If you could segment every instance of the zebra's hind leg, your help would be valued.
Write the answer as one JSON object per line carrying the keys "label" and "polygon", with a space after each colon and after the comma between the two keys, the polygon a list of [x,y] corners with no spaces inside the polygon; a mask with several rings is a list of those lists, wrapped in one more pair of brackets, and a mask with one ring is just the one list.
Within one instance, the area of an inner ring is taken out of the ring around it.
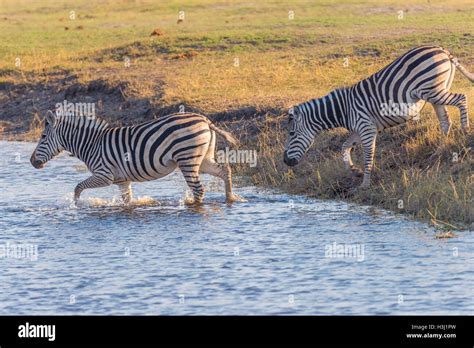
{"label": "zebra's hind leg", "polygon": [[246,202],[246,200],[238,195],[234,194],[232,191],[232,177],[230,165],[228,163],[222,164],[217,163],[213,160],[209,158],[205,158],[202,163],[200,169],[201,173],[209,174],[222,179],[225,184],[225,188],[226,200],[228,203],[237,202]]}
{"label": "zebra's hind leg", "polygon": [[94,174],[94,175],[86,179],[78,184],[75,189],[74,194],[74,200],[76,204],[78,201],[83,190],[92,188],[96,188],[105,187],[111,185],[113,182],[112,178],[104,174],[105,175],[98,174]]}
{"label": "zebra's hind leg", "polygon": [[347,140],[343,143],[342,147],[342,151],[344,164],[346,170],[352,170],[353,174],[357,175],[361,175],[363,173],[356,167],[355,167],[352,161],[351,154],[353,147],[360,143],[360,138],[358,134],[354,132],[352,132]]}
{"label": "zebra's hind leg", "polygon": [[122,199],[125,204],[129,204],[132,198],[132,195],[131,182],[121,182],[123,183],[118,183],[117,185],[121,191]]}
{"label": "zebra's hind leg", "polygon": [[377,131],[376,127],[372,126],[364,127],[360,133],[361,142],[363,147],[364,157],[364,174],[362,184],[359,186],[362,188],[366,188],[370,186],[371,171],[372,171],[374,159],[376,139],[377,135]]}
{"label": "zebra's hind leg", "polygon": [[178,161],[178,165],[186,181],[188,186],[191,190],[193,194],[193,202],[185,202],[188,204],[198,204],[202,203],[203,197],[204,199],[205,190],[200,180],[199,171],[200,163],[179,163]]}
{"label": "zebra's hind leg", "polygon": [[433,107],[440,123],[441,128],[444,134],[448,135],[452,123],[447,112],[447,110],[446,106],[442,105],[434,105],[433,103]]}
{"label": "zebra's hind leg", "polygon": [[425,100],[435,105],[443,105],[456,106],[460,111],[462,129],[466,132],[469,130],[469,124],[467,102],[467,97],[463,94],[452,93],[445,89],[440,91],[437,90],[433,93],[425,94],[421,96],[421,99]]}

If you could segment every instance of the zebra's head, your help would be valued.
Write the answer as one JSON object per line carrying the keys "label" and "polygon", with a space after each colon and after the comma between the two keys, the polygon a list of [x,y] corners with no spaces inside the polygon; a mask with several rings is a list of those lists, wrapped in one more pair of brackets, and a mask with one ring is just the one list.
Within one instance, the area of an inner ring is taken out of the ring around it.
{"label": "zebra's head", "polygon": [[309,126],[307,118],[298,105],[293,107],[288,110],[288,136],[285,147],[284,156],[284,163],[290,166],[294,166],[299,163],[299,162],[310,146],[313,142],[315,134],[313,127]]}
{"label": "zebra's head", "polygon": [[60,144],[56,129],[57,123],[57,119],[56,115],[49,110],[45,118],[45,126],[38,144],[31,156],[30,161],[33,166],[37,169],[44,168],[45,163],[60,153],[64,149]]}

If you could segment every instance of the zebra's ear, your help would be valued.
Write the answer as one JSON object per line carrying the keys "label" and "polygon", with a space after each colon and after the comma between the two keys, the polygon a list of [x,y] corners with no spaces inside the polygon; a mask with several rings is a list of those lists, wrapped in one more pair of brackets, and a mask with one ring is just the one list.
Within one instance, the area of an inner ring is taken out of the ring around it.
{"label": "zebra's ear", "polygon": [[46,114],[45,121],[47,125],[49,125],[53,126],[55,124],[56,120],[56,115],[50,110],[48,110]]}

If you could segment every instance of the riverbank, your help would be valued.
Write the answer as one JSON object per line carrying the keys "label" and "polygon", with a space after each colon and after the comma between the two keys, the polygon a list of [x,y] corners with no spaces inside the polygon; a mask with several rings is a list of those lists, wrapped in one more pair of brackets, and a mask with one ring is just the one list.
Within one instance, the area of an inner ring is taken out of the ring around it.
{"label": "riverbank", "polygon": [[[0,138],[7,140],[38,140],[44,114],[59,102],[93,103],[97,115],[116,125],[134,124],[180,110],[201,112],[241,138],[241,148],[258,151],[257,167],[235,164],[234,173],[249,176],[254,185],[320,198],[335,199],[381,207],[425,221],[431,221],[443,229],[473,228],[473,132],[466,135],[459,131],[459,111],[454,108],[448,108],[454,126],[448,137],[442,135],[434,111],[427,105],[421,114],[421,120],[382,133],[378,138],[372,187],[366,190],[349,193],[361,180],[344,171],[339,149],[347,136],[345,132],[337,130],[321,134],[301,164],[291,170],[282,163],[282,155],[286,121],[280,116],[289,106],[327,93],[337,87],[350,85],[375,72],[412,47],[423,44],[436,44],[447,48],[460,59],[469,70],[474,71],[474,34],[465,29],[470,27],[474,10],[470,1],[447,1],[433,6],[418,0],[395,5],[388,1],[345,2],[336,5],[332,2],[292,2],[290,9],[285,1],[263,2],[250,6],[197,1],[189,2],[184,9],[177,3],[158,4],[146,1],[139,3],[118,2],[113,4],[78,1],[73,9],[65,8],[53,1],[45,0],[42,5],[34,2],[23,4],[6,1],[0,26],[5,38],[0,54]],[[458,73],[455,78],[452,91],[467,94],[470,110],[474,110],[474,95],[472,85]],[[354,153],[355,162],[362,166],[361,149],[357,148]],[[474,124],[473,111],[469,119]]]}
{"label": "riverbank", "polygon": [[[329,131],[320,134],[302,162],[297,167],[289,168],[281,161],[286,135],[286,118],[282,116],[284,109],[259,110],[249,109],[223,114],[219,113],[208,115],[217,124],[228,129],[240,139],[239,149],[257,151],[256,167],[243,163],[233,164],[234,174],[248,177],[252,184],[293,194],[305,195],[309,197],[338,200],[379,207],[411,216],[416,219],[429,222],[442,229],[473,229],[474,213],[472,208],[474,163],[471,149],[474,144],[474,135],[461,133],[459,122],[453,114],[454,128],[447,137],[441,133],[436,119],[430,109],[422,111],[421,121],[413,121],[403,126],[385,131],[378,136],[372,184],[370,188],[353,192],[352,188],[360,184],[361,179],[344,170],[340,149],[347,136],[347,131],[341,129]],[[16,131],[3,134],[2,139],[12,140],[37,141],[42,129],[39,115],[28,125],[20,126]],[[178,111],[174,105],[155,110],[150,108],[148,117],[143,114],[143,120]],[[119,120],[103,116],[113,125],[138,123],[137,118],[125,112]],[[362,150],[360,146],[353,153],[354,162],[361,167],[363,163]],[[111,103],[108,98],[117,98],[110,89],[103,88],[101,100]],[[220,149],[229,145],[221,142]]]}

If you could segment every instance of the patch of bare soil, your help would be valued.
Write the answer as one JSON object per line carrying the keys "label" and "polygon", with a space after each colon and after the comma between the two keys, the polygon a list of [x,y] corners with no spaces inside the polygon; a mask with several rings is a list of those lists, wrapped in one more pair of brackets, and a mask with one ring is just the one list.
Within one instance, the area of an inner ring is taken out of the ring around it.
{"label": "patch of bare soil", "polygon": [[163,93],[161,81],[156,81],[155,91],[156,95],[151,98],[142,97],[129,88],[129,81],[99,79],[86,82],[81,82],[77,76],[68,71],[59,71],[41,76],[34,74],[14,76],[13,80],[22,82],[0,82],[0,138],[22,138],[14,136],[22,133],[26,133],[37,127],[42,127],[42,119],[48,110],[55,110],[58,103],[93,103],[96,116],[105,119],[114,125],[133,124],[151,119],[158,114],[160,108],[156,101],[161,99]]}
{"label": "patch of bare soil", "polygon": [[[122,61],[126,58],[134,59],[144,57],[155,57],[161,54],[170,54],[173,50],[169,48],[166,44],[161,42],[145,43],[137,41],[126,45],[102,50],[97,53],[92,59],[99,63],[109,61],[111,60],[116,61]],[[83,57],[83,59],[91,59],[88,57]]]}
{"label": "patch of bare soil", "polygon": [[151,36],[164,36],[164,32],[160,29],[156,28],[157,29],[154,29],[150,35]]}
{"label": "patch of bare soil", "polygon": [[189,51],[189,52],[177,54],[178,55],[173,55],[168,58],[170,59],[187,59],[192,58],[198,55],[199,54],[195,51]]}

